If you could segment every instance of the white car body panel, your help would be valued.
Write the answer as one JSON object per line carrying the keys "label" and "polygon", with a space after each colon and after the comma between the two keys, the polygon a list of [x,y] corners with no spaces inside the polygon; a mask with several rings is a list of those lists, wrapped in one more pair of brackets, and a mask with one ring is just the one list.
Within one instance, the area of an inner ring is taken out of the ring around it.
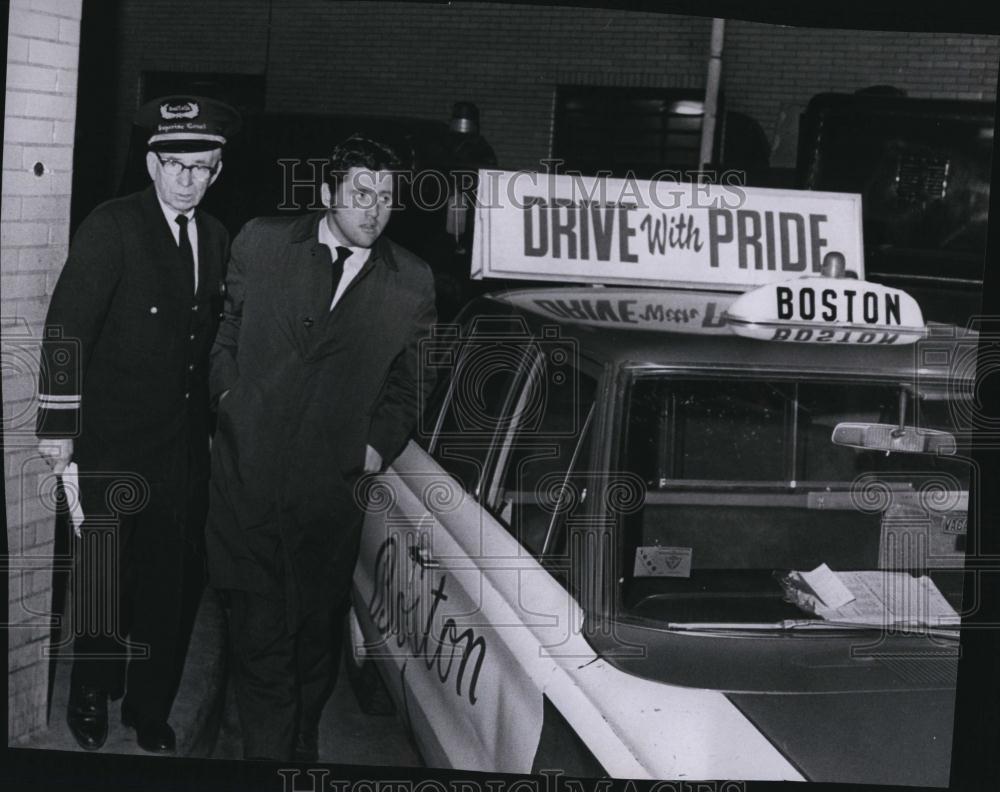
{"label": "white car body panel", "polygon": [[[622,672],[599,658],[582,635],[583,615],[577,601],[419,446],[411,443],[375,486],[387,488],[366,517],[359,567],[355,580],[359,617],[370,643],[380,631],[384,645],[368,647],[398,701],[403,702],[421,750],[429,764],[457,769],[529,773],[541,736],[544,696],[548,697],[595,757],[613,777],[661,779],[756,778],[799,780],[803,778],[720,692],[659,684]],[[479,646],[468,654],[464,668],[450,641],[437,642],[448,619],[454,619],[455,633],[484,639],[479,677],[473,677]],[[434,567],[421,568],[409,550],[416,547]],[[398,590],[389,591],[389,577],[398,582]],[[394,601],[399,618],[388,616]]]}

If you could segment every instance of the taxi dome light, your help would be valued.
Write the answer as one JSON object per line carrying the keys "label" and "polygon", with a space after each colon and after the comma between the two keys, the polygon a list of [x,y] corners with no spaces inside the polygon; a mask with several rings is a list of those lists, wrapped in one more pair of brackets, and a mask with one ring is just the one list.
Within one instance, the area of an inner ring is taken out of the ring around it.
{"label": "taxi dome light", "polygon": [[925,327],[921,309],[913,298],[901,290],[861,280],[845,278],[811,276],[763,286],[742,295],[731,304],[726,312],[726,319],[734,334],[763,340],[814,343],[842,343],[876,345],[895,345],[913,343],[924,335]]}
{"label": "taxi dome light", "polygon": [[842,252],[832,251],[824,256],[821,266],[821,276],[832,278],[857,277],[854,273],[848,273],[846,266],[846,259]]}

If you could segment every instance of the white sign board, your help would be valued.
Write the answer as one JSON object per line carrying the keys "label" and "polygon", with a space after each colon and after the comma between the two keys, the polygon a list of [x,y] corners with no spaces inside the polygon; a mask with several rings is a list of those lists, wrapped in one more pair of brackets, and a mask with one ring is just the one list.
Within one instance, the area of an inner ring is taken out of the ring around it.
{"label": "white sign board", "polygon": [[750,188],[737,185],[717,185],[484,170],[479,173],[472,278],[500,278],[630,285],[702,287],[740,291],[760,285],[819,273],[824,255],[836,251],[845,255],[848,271],[864,278],[860,194]]}

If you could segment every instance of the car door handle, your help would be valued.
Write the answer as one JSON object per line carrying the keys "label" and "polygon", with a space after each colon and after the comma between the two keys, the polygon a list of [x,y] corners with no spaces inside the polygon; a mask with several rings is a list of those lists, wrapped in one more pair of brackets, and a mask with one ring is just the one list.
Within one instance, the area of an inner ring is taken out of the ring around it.
{"label": "car door handle", "polygon": [[421,567],[427,569],[435,569],[440,567],[440,563],[432,558],[425,548],[417,546],[411,546],[409,549],[409,555],[412,561]]}

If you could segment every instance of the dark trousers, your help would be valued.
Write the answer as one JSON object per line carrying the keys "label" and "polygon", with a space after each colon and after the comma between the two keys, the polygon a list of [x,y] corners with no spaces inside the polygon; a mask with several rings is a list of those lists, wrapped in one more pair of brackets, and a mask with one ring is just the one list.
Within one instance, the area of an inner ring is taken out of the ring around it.
{"label": "dark trousers", "polygon": [[285,598],[279,593],[264,594],[246,591],[231,591],[230,625],[233,656],[233,678],[242,733],[244,758],[291,759],[297,734],[317,729],[324,707],[335,684],[339,667],[342,621],[348,605],[347,598],[318,607],[291,623]]}
{"label": "dark trousers", "polygon": [[207,483],[201,480],[180,486],[154,483],[148,487],[149,499],[145,506],[131,513],[137,504],[126,504],[122,512],[112,517],[88,516],[79,539],[75,540],[73,615],[74,633],[72,686],[88,685],[104,689],[115,699],[126,693],[125,704],[137,721],[166,721],[178,688],[205,576],[203,534],[207,505]]}
{"label": "dark trousers", "polygon": [[[348,609],[352,576],[358,555],[362,514],[346,503],[351,491],[344,487],[340,508],[313,524],[285,512],[280,521],[269,521],[244,530],[247,547],[256,564],[260,591],[236,590],[229,591],[233,677],[242,732],[245,758],[291,759],[298,733],[308,733],[317,729],[322,712],[336,681],[339,666],[343,621]],[[304,537],[320,533],[336,538],[321,549],[304,545]]]}

